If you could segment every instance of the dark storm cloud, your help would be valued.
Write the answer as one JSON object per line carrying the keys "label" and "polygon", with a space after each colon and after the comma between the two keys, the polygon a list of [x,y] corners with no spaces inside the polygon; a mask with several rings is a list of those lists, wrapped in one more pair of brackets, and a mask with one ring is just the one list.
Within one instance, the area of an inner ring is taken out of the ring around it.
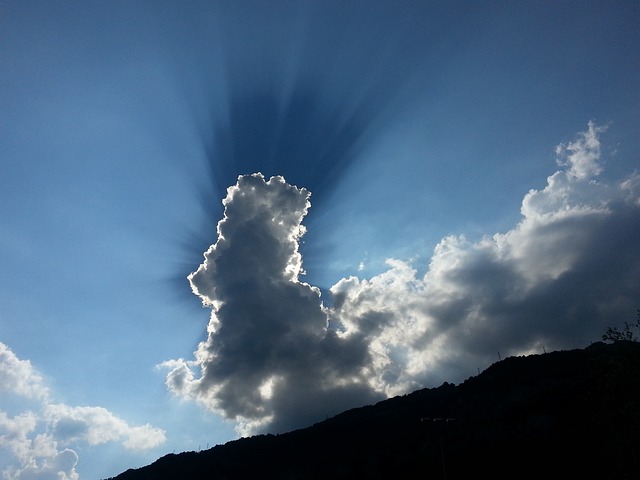
{"label": "dark storm cloud", "polygon": [[166,383],[173,392],[199,401],[209,408],[239,422],[241,432],[281,431],[305,425],[342,409],[447,380],[459,381],[502,356],[581,346],[598,339],[608,325],[619,325],[635,311],[640,291],[640,176],[634,174],[617,184],[600,180],[600,128],[592,124],[571,143],[558,147],[558,164],[563,168],[549,177],[545,189],[528,191],[521,204],[522,220],[509,231],[471,241],[461,236],[447,236],[436,246],[425,274],[421,278],[408,262],[388,260],[389,270],[370,279],[344,278],[332,287],[333,307],[323,307],[318,289],[300,281],[303,260],[297,248],[304,229],[301,223],[309,207],[309,192],[287,184],[281,176],[266,181],[260,174],[239,177],[224,201],[225,216],[218,226],[218,241],[205,253],[205,262],[189,277],[194,292],[212,309],[208,338],[199,345],[192,362],[181,359],[164,362],[171,369]]}
{"label": "dark storm cloud", "polygon": [[[195,362],[175,361],[167,363],[172,369],[166,382],[173,391],[195,398],[207,406],[241,423],[241,431],[253,431],[267,427],[271,430],[287,430],[356,404],[379,398],[369,387],[360,369],[369,362],[366,346],[340,340],[327,328],[328,320],[318,289],[300,281],[302,266],[298,243],[304,232],[301,222],[309,207],[309,192],[286,183],[282,177],[273,177],[267,181],[259,174],[239,177],[236,185],[229,188],[225,202],[225,216],[218,226],[218,241],[205,253],[205,262],[189,277],[193,290],[212,311],[208,339],[199,345]],[[196,379],[191,367],[200,368],[200,377]]]}

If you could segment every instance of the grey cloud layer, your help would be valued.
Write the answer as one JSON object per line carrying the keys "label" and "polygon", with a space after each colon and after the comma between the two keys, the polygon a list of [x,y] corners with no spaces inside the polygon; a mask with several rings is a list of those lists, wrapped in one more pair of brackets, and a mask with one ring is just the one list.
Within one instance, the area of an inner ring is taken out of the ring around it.
{"label": "grey cloud layer", "polygon": [[458,381],[490,363],[500,350],[504,355],[581,346],[597,339],[606,326],[618,324],[635,311],[640,279],[640,176],[634,174],[617,184],[600,181],[600,128],[590,122],[588,130],[579,134],[575,141],[557,147],[559,170],[548,178],[545,189],[529,191],[522,200],[522,219],[512,230],[470,242],[462,236],[445,237],[435,248],[426,274],[420,278],[409,263],[390,259],[388,271],[367,280],[352,277],[340,280],[330,289],[334,299],[332,308],[323,307],[318,289],[300,281],[303,263],[297,247],[304,230],[301,223],[310,205],[308,191],[287,184],[281,176],[266,181],[260,174],[241,176],[224,199],[225,215],[218,225],[218,241],[205,253],[205,262],[189,277],[194,293],[212,310],[207,339],[199,344],[194,360],[169,360],[167,385],[173,392],[196,400],[239,424],[239,432],[280,431],[304,425],[340,410],[446,380]]}

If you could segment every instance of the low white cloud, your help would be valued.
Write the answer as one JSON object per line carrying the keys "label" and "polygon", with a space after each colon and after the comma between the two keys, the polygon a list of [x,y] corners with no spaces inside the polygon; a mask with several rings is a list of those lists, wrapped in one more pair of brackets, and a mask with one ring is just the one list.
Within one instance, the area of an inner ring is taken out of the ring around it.
{"label": "low white cloud", "polygon": [[0,376],[3,381],[0,386],[4,398],[15,397],[29,400],[30,408],[12,416],[1,410],[3,406],[0,398],[0,453],[10,461],[2,470],[3,479],[39,479],[74,480],[79,478],[75,467],[78,461],[78,454],[70,446],[83,444],[96,445],[111,442],[121,442],[124,447],[130,449],[148,449],[159,445],[165,441],[164,432],[147,424],[142,426],[131,426],[103,407],[74,407],[52,401],[50,391],[43,383],[42,376],[36,371],[28,360],[21,360],[4,344],[0,342]]}
{"label": "low white cloud", "polygon": [[218,223],[218,239],[205,254],[205,261],[189,278],[194,292],[211,311],[207,339],[200,343],[192,359],[169,360],[162,365],[170,370],[165,383],[175,394],[192,399],[238,423],[239,432],[279,431],[302,426],[343,409],[446,380],[458,381],[491,363],[499,355],[583,346],[597,339],[607,326],[619,324],[637,309],[640,261],[640,182],[636,173],[618,183],[599,180],[602,173],[600,136],[604,129],[590,122],[586,131],[556,149],[560,169],[549,177],[545,188],[528,191],[521,204],[522,219],[511,230],[472,240],[456,234],[442,239],[433,252],[425,274],[419,277],[411,262],[391,259],[386,272],[367,279],[352,277],[340,280],[330,290],[334,300],[330,309],[323,306],[318,289],[301,281],[302,260],[297,247],[304,232],[302,221],[310,205],[308,191],[287,184],[281,176],[265,180],[261,174],[242,176],[226,193],[224,218]]}
{"label": "low white cloud", "polygon": [[37,458],[20,468],[11,467],[3,472],[4,478],[15,480],[78,480],[79,476],[75,468],[78,461],[78,456],[76,452],[70,449],[63,449],[63,450],[42,458]]}
{"label": "low white cloud", "polygon": [[67,441],[82,441],[92,445],[96,445],[114,441],[122,441],[125,447],[131,449],[144,449],[153,448],[165,442],[165,436],[163,431],[146,424],[142,426],[134,427],[129,426],[126,421],[116,416],[105,408],[99,407],[73,407],[62,404],[51,404],[46,407],[44,415],[47,422],[51,427],[57,438]]}
{"label": "low white cloud", "polygon": [[77,454],[73,450],[65,448],[60,449],[59,443],[55,437],[47,432],[46,424],[36,412],[30,411],[11,417],[4,412],[0,412],[0,451],[4,451],[6,457],[11,459],[8,464],[3,466],[2,477],[9,480],[28,479],[65,479],[74,480],[79,478],[75,468],[78,458]]}
{"label": "low white cloud", "polygon": [[11,394],[33,399],[46,400],[49,395],[49,390],[44,384],[42,376],[36,372],[29,361],[20,359],[4,344],[0,342],[0,393],[7,395]]}
{"label": "low white cloud", "polygon": [[0,446],[5,449],[8,449],[14,456],[23,461],[27,460],[32,456],[33,444],[30,435],[36,428],[38,420],[36,415],[32,412],[25,412],[12,418],[4,412],[0,412]]}

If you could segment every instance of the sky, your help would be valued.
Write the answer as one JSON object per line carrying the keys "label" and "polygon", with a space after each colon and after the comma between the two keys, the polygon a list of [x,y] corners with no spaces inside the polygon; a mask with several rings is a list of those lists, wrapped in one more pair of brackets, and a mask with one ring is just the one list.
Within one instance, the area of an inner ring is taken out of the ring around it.
{"label": "sky", "polygon": [[589,346],[609,328],[634,320],[640,300],[640,3],[631,1],[201,1],[0,1],[0,471],[4,479],[102,479],[149,463],[167,453],[202,449],[246,435],[299,429],[344,410],[447,381],[458,383],[506,356]]}

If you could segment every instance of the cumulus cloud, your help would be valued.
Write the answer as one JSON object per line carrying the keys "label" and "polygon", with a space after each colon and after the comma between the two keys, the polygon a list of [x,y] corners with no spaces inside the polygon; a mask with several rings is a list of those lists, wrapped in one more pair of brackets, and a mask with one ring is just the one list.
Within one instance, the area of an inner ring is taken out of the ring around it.
{"label": "cumulus cloud", "polygon": [[[305,229],[301,223],[310,205],[308,191],[287,184],[281,176],[265,180],[261,173],[239,177],[237,184],[229,188],[224,202],[225,215],[218,225],[218,240],[205,254],[205,262],[189,278],[193,291],[212,312],[208,327],[208,338],[200,343],[192,361],[180,359],[164,363],[171,369],[166,382],[173,392],[197,400],[209,408],[237,421],[241,434],[266,429],[285,430],[328,413],[335,413],[355,403],[368,402],[377,397],[369,388],[362,367],[368,363],[366,348],[351,342],[343,342],[328,328],[328,317],[320,299],[320,290],[300,281],[303,261],[297,247]],[[340,343],[352,343],[352,349]]]}
{"label": "cumulus cloud", "polygon": [[570,177],[582,180],[590,179],[602,173],[603,168],[600,162],[600,144],[599,135],[606,127],[598,127],[592,120],[588,124],[588,130],[584,132],[579,133],[576,140],[565,144],[561,144],[556,147],[557,162],[560,167],[568,167],[564,173]]}
{"label": "cumulus cloud", "polygon": [[79,476],[75,469],[78,461],[78,456],[76,452],[70,449],[63,450],[42,458],[38,464],[35,459],[20,468],[11,467],[3,472],[5,478],[19,480],[78,480]]}
{"label": "cumulus cloud", "polygon": [[170,360],[162,364],[170,370],[165,381],[172,392],[197,401],[239,424],[238,432],[280,431],[304,425],[346,408],[447,380],[459,381],[502,355],[581,346],[597,339],[606,326],[618,324],[636,310],[640,278],[640,182],[636,173],[618,183],[598,180],[602,172],[600,136],[603,129],[590,122],[586,131],[556,149],[560,169],[548,178],[545,188],[530,190],[522,200],[520,221],[509,231],[470,240],[461,235],[446,237],[436,246],[425,274],[420,277],[411,262],[390,259],[388,271],[368,279],[353,277],[342,279],[331,288],[332,308],[324,307],[318,289],[300,280],[303,262],[297,247],[304,232],[302,221],[310,206],[308,191],[287,184],[281,176],[267,180],[260,174],[241,176],[226,194],[224,218],[218,223],[218,239],[205,254],[205,261],[189,278],[193,291],[211,311],[207,339],[199,344],[193,359]]}
{"label": "cumulus cloud", "polygon": [[83,441],[91,445],[97,445],[112,441],[122,441],[124,446],[131,449],[146,449],[155,447],[163,443],[165,439],[164,432],[147,424],[136,427],[131,427],[123,420],[104,408],[100,407],[73,407],[63,404],[51,404],[46,407],[44,416],[58,439],[68,442],[73,441]]}
{"label": "cumulus cloud", "polygon": [[462,236],[448,236],[436,246],[425,275],[419,278],[409,264],[399,261],[390,262],[390,270],[371,279],[344,278],[330,289],[337,299],[332,315],[345,326],[344,335],[374,331],[368,350],[376,355],[372,378],[373,386],[390,394],[400,393],[409,388],[450,378],[459,379],[496,358],[498,350],[504,355],[525,353],[546,348],[579,347],[598,339],[607,325],[614,325],[633,314],[637,305],[640,281],[640,215],[638,201],[640,194],[636,173],[618,184],[597,181],[595,177],[602,173],[599,134],[604,130],[591,122],[586,132],[580,133],[575,141],[558,147],[559,165],[566,167],[550,176],[544,189],[529,191],[523,198],[520,222],[509,231],[471,241]]}
{"label": "cumulus cloud", "polygon": [[[27,360],[21,360],[4,344],[0,342],[0,400],[6,400],[12,397],[29,405],[31,409],[24,408],[19,413],[12,415],[2,409],[5,403],[0,401],[0,457],[6,464],[2,472],[3,478],[15,480],[19,479],[40,480],[48,479],[73,480],[80,478],[75,468],[78,461],[78,454],[70,446],[83,444],[96,445],[108,442],[121,442],[127,449],[146,449],[155,447],[165,441],[164,432],[147,424],[142,426],[133,427],[102,407],[75,407],[53,402],[50,390],[44,385],[42,377]],[[10,407],[15,411],[15,404]]]}
{"label": "cumulus cloud", "polygon": [[49,390],[45,385],[41,376],[37,373],[28,360],[21,360],[4,344],[0,342],[0,392],[4,394],[14,394],[29,398],[34,398],[44,400],[48,398],[49,394]]}

